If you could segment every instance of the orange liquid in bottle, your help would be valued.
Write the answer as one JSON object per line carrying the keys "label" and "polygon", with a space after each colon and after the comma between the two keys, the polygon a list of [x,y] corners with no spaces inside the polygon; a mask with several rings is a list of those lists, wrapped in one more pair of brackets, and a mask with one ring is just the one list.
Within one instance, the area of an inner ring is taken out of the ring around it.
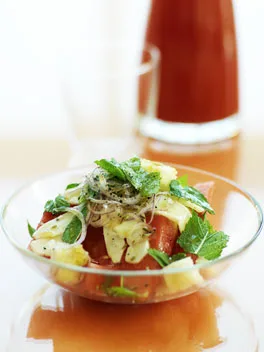
{"label": "orange liquid in bottle", "polygon": [[161,66],[160,89],[157,117],[163,121],[173,122],[198,123],[221,120],[238,112],[238,80],[236,38],[232,0],[153,0],[149,20],[146,40],[156,45],[161,50]]}

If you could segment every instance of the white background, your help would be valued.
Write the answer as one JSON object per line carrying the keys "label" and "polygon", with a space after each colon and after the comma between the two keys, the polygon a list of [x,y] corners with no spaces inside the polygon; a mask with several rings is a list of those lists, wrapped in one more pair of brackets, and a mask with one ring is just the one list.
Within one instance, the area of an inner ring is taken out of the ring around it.
{"label": "white background", "polygon": [[[65,111],[61,95],[56,63],[64,49],[72,50],[81,43],[96,39],[128,41],[134,42],[142,36],[149,0],[88,0],[84,1],[74,0],[0,0],[0,139],[26,139],[66,138],[66,132],[64,120]],[[264,2],[260,0],[234,0],[235,4],[239,49],[240,67],[240,79],[241,111],[245,128],[258,131],[258,119],[262,119],[264,110],[263,104],[264,60]]]}

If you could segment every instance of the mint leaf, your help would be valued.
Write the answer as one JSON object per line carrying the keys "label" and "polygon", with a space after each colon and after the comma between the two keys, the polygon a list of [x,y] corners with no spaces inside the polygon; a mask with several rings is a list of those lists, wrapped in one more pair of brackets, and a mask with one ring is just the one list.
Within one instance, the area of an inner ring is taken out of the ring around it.
{"label": "mint leaf", "polygon": [[175,196],[178,198],[184,199],[189,201],[201,207],[206,211],[211,214],[214,214],[214,211],[203,194],[198,191],[198,190],[194,188],[189,186],[185,186],[183,187],[178,180],[172,180],[170,184],[170,191],[171,195]]}
{"label": "mint leaf", "polygon": [[142,181],[142,184],[140,190],[141,195],[144,196],[148,197],[149,196],[155,194],[159,191],[160,187],[160,182],[161,176],[160,178],[160,173],[156,172],[152,172],[146,174]]}
{"label": "mint leaf", "polygon": [[52,213],[54,208],[55,208],[55,202],[52,200],[48,200],[45,205],[44,207],[45,211]]}
{"label": "mint leaf", "polygon": [[103,169],[105,170],[113,176],[116,177],[122,181],[128,181],[133,185],[135,189],[139,190],[141,186],[141,179],[142,179],[140,159],[138,158],[133,158],[121,163],[119,163],[113,159],[109,160],[103,159],[95,161],[95,163]]}
{"label": "mint leaf", "polygon": [[141,168],[141,163],[140,158],[136,157],[134,157],[120,164],[122,165],[126,165],[131,168],[135,171],[139,171]]}
{"label": "mint leaf", "polygon": [[81,209],[81,212],[84,218],[84,221],[86,219],[88,212],[87,204],[86,203],[84,204],[83,205]]}
{"label": "mint leaf", "polygon": [[167,253],[160,251],[156,249],[151,248],[148,250],[148,254],[154,258],[159,264],[162,267],[164,267],[174,262],[185,258],[187,254],[183,253],[179,253],[175,254],[170,257]]}
{"label": "mint leaf", "polygon": [[70,203],[66,200],[64,196],[60,195],[58,195],[55,199],[55,204],[56,208],[67,207],[71,206],[70,205]]}
{"label": "mint leaf", "polygon": [[87,183],[86,185],[83,186],[85,187],[82,187],[81,193],[79,197],[78,198],[79,202],[82,203],[86,202],[89,198],[97,198],[97,192],[93,191]]}
{"label": "mint leaf", "polygon": [[118,286],[114,286],[106,288],[106,293],[111,296],[118,297],[137,297],[138,295],[137,293],[131,290],[124,287]]}
{"label": "mint leaf", "polygon": [[220,231],[209,234],[208,238],[207,238],[199,252],[199,256],[203,257],[209,260],[212,260],[217,258],[220,257],[223,250],[226,246],[228,242],[229,238],[224,232]]}
{"label": "mint leaf", "polygon": [[[75,243],[79,236],[82,230],[82,223],[78,216],[74,216],[71,221],[66,227],[62,236],[62,240],[67,243],[71,244]],[[81,206],[80,211],[82,214],[84,218],[85,221],[88,212],[87,205],[86,203]]]}
{"label": "mint leaf", "polygon": [[187,254],[186,256],[186,253],[179,253],[172,255],[172,257],[170,259],[171,262],[173,262],[186,258]]}
{"label": "mint leaf", "polygon": [[62,241],[67,242],[65,243],[73,244],[78,238],[82,229],[82,224],[80,220],[77,216],[74,216],[71,221],[66,227],[62,236]]}
{"label": "mint leaf", "polygon": [[72,184],[68,184],[66,187],[66,190],[78,187],[80,184],[81,183],[70,183]]}
{"label": "mint leaf", "polygon": [[149,173],[141,168],[141,162],[139,157],[134,157],[126,161],[119,163],[113,159],[110,160],[102,159],[94,162],[113,176],[124,182],[129,182],[143,197],[148,197],[158,192],[160,187],[160,173],[156,172]]}
{"label": "mint leaf", "polygon": [[66,201],[65,197],[61,195],[58,195],[53,202],[53,200],[48,200],[45,205],[44,207],[45,211],[49,212],[53,214],[56,214],[67,211],[66,210],[66,208],[70,207],[70,203]]}
{"label": "mint leaf", "polygon": [[167,253],[160,251],[156,249],[151,248],[148,250],[148,254],[152,257],[158,262],[161,267],[164,267],[170,264],[169,257]]}
{"label": "mint leaf", "polygon": [[227,245],[229,238],[224,232],[220,231],[218,232],[214,230],[207,220],[202,220],[193,210],[192,216],[186,225],[185,229],[178,238],[177,243],[183,248],[186,253],[192,253],[205,258],[205,259],[212,260],[217,258],[221,255],[222,251]]}
{"label": "mint leaf", "polygon": [[178,183],[183,187],[189,186],[188,185],[188,175],[186,175],[188,174],[184,175],[180,177],[177,178]]}
{"label": "mint leaf", "polygon": [[121,166],[122,170],[124,173],[126,177],[126,181],[127,179],[133,186],[136,190],[140,190],[140,189],[142,185],[142,181],[145,175],[144,170],[138,170],[136,171],[127,164],[125,163],[124,162]]}
{"label": "mint leaf", "polygon": [[111,160],[104,159],[98,160],[95,161],[95,165],[96,164],[109,173],[114,176],[123,181],[126,181],[126,176],[121,168],[119,163],[115,161],[116,160],[112,158]]}
{"label": "mint leaf", "polygon": [[209,221],[206,216],[206,214],[203,219],[205,224],[207,227],[210,233],[216,232],[216,231],[213,226]]}
{"label": "mint leaf", "polygon": [[158,192],[160,188],[160,173],[156,172],[153,172],[149,173],[144,170],[141,167],[140,169],[136,171],[132,168],[131,168],[126,164],[125,163],[121,165],[121,166],[126,176],[128,181],[132,184],[135,189],[138,190],[143,197],[148,197]]}
{"label": "mint leaf", "polygon": [[27,225],[28,231],[31,237],[33,237],[33,235],[36,230],[37,229],[33,228],[30,224],[28,220],[27,223]]}

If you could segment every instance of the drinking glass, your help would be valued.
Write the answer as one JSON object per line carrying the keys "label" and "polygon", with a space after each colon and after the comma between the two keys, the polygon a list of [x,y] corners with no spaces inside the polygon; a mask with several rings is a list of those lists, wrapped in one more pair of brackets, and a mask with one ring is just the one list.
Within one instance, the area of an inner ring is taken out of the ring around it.
{"label": "drinking glass", "polygon": [[128,43],[101,43],[87,47],[77,47],[75,51],[64,55],[60,67],[62,87],[62,94],[68,120],[70,146],[72,147],[72,156],[68,166],[82,165],[102,157],[106,158],[112,157],[121,158],[135,148],[132,138],[136,130],[139,116],[154,116],[156,112],[156,98],[158,86],[158,69],[160,56],[159,51],[155,46],[147,44],[141,49],[138,44]]}

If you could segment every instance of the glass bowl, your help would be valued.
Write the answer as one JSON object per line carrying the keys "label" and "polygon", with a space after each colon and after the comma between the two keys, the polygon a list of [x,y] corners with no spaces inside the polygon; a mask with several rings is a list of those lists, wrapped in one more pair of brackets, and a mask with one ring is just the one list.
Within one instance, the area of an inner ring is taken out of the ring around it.
{"label": "glass bowl", "polygon": [[234,183],[222,177],[200,170],[179,165],[172,165],[178,169],[179,176],[188,174],[189,185],[210,181],[215,181],[215,192],[211,203],[216,214],[208,217],[216,229],[226,232],[230,237],[228,245],[220,258],[209,262],[200,263],[188,268],[175,268],[155,270],[128,271],[112,270],[96,267],[83,267],[60,263],[44,257],[39,256],[27,249],[30,241],[27,229],[27,220],[33,225],[37,224],[41,218],[45,202],[64,190],[67,184],[80,181],[85,174],[95,167],[91,166],[75,169],[71,169],[44,177],[25,185],[13,194],[4,206],[1,215],[1,224],[4,232],[11,243],[20,253],[29,265],[50,281],[78,295],[95,300],[113,303],[151,303],[174,299],[190,294],[207,285],[227,269],[233,260],[243,254],[259,236],[263,223],[263,214],[260,206],[253,197]]}

